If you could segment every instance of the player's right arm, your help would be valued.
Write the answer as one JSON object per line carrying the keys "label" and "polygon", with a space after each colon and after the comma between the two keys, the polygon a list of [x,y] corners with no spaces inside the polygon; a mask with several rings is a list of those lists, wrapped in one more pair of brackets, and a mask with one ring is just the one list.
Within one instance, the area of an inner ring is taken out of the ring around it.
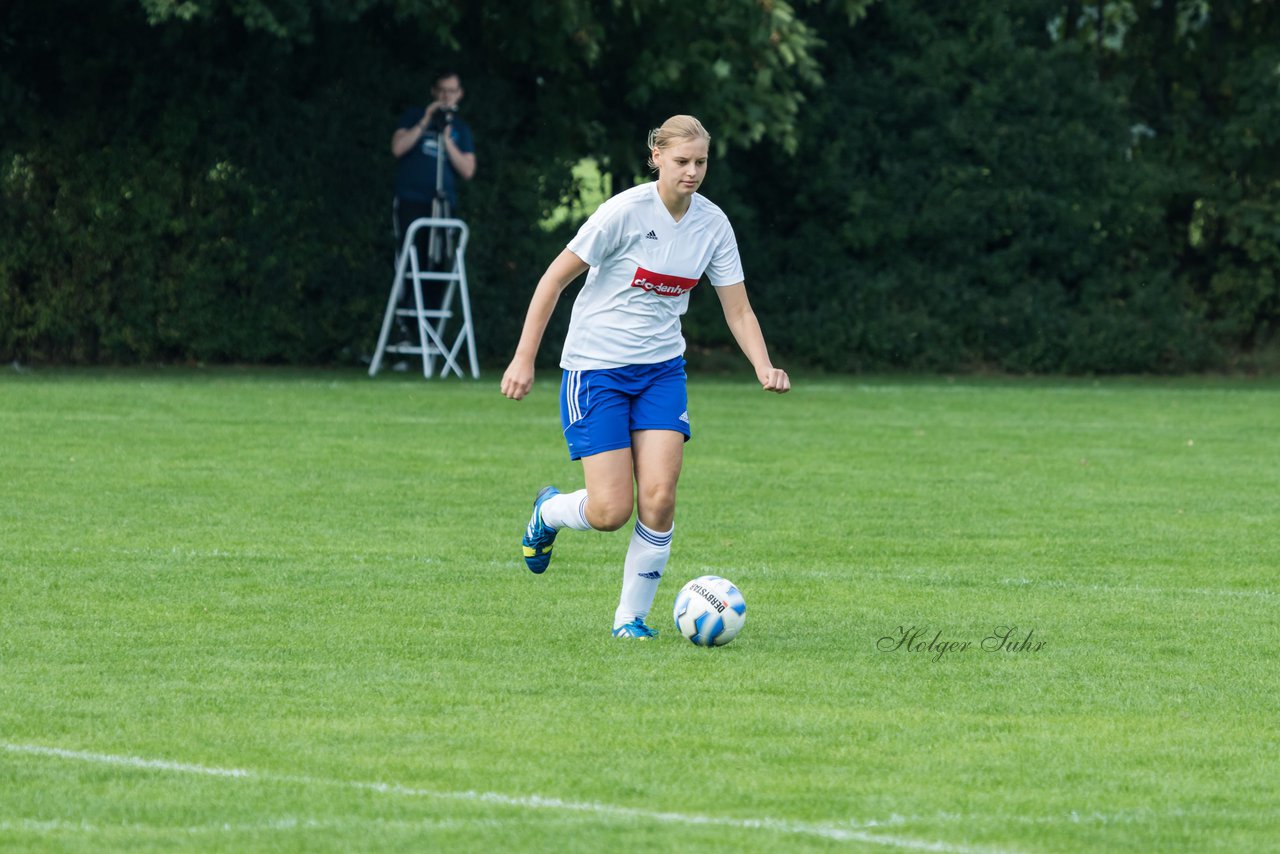
{"label": "player's right arm", "polygon": [[521,335],[515,354],[503,377],[501,389],[503,394],[510,399],[519,400],[528,394],[533,384],[535,358],[546,328],[563,291],[573,280],[589,269],[589,265],[571,250],[565,249],[551,263],[539,281],[529,305]]}

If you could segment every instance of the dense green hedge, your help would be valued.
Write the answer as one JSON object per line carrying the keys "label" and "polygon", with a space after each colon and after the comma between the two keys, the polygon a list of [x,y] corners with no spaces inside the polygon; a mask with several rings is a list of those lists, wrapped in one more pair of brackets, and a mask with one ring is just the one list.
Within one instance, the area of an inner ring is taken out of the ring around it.
{"label": "dense green hedge", "polygon": [[[489,3],[457,8],[448,40],[401,14],[403,4],[367,3],[340,16],[316,14],[304,37],[285,39],[213,3],[205,16],[151,20],[133,0],[81,4],[52,2],[13,7],[0,52],[0,359],[44,363],[215,361],[355,364],[371,350],[391,276],[389,136],[402,107],[422,101],[431,68],[450,64],[464,72],[467,116],[479,140],[479,178],[464,189],[464,214],[474,229],[470,268],[482,361],[496,372],[510,353],[535,279],[568,236],[536,225],[567,193],[571,164],[594,153],[621,176],[639,173],[644,124],[684,108],[708,117],[718,145],[705,191],[735,219],[752,295],[773,348],[791,363],[835,370],[992,368],[1042,372],[1178,371],[1232,365],[1274,345],[1280,308],[1280,127],[1276,76],[1280,27],[1266,4],[1213,4],[1208,18],[1170,18],[1166,7],[1139,8],[1118,48],[1114,31],[1099,44],[1077,5],[1021,1],[976,11],[929,0],[877,4],[854,26],[849,17],[864,4],[800,4],[796,10],[827,42],[810,55],[825,79],[778,137],[720,134],[716,85],[680,74],[619,96],[617,73],[584,74],[582,61],[511,47],[518,22],[500,26]],[[699,288],[685,328],[700,348],[731,346],[714,298]],[[566,53],[614,27],[634,41],[636,20],[618,17],[568,34]],[[733,116],[752,129],[751,106],[734,103]],[[1171,51],[1179,62],[1151,63]]]}
{"label": "dense green hedge", "polygon": [[805,143],[797,155],[775,162],[755,160],[744,183],[751,208],[770,212],[753,226],[753,266],[769,281],[783,282],[759,299],[791,351],[814,363],[837,369],[883,368],[968,369],[991,366],[1013,371],[1161,371],[1204,367],[1221,358],[1184,285],[1176,277],[1162,209],[1159,170],[1134,145],[1118,93],[1090,73],[1080,45],[1048,41],[1040,18],[963,10],[953,4],[887,4],[828,50],[829,85],[806,120]]}

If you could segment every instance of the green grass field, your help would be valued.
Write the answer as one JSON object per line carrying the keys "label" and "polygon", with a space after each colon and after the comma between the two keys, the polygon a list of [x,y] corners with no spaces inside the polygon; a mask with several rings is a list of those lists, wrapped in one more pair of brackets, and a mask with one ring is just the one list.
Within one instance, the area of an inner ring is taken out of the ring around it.
{"label": "green grass field", "polygon": [[[518,405],[500,397],[495,374],[476,384],[310,371],[216,370],[5,372],[0,391],[0,850],[429,851],[1048,851],[1280,851],[1280,383],[1239,380],[804,379],[785,398],[760,393],[747,379],[691,378],[694,441],[688,445],[672,560],[655,606],[656,643],[609,638],[628,533],[564,532],[546,576],[523,570],[517,544],[534,492],[547,481],[576,489],[582,475],[564,452],[550,379]],[[685,580],[709,572],[735,580],[748,598],[747,626],[731,646],[704,651],[671,630],[670,603]],[[1027,649],[983,649],[1002,625]]]}

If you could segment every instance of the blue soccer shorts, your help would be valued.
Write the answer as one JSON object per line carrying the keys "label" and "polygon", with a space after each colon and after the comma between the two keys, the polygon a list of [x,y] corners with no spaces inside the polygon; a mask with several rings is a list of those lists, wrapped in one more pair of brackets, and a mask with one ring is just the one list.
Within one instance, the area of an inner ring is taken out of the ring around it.
{"label": "blue soccer shorts", "polygon": [[642,365],[631,365],[618,368],[563,372],[560,396],[561,420],[571,460],[576,460],[602,452],[631,447],[631,432],[639,430],[670,430],[682,433],[687,441],[691,435],[688,416],[686,363],[682,356],[661,363]]}

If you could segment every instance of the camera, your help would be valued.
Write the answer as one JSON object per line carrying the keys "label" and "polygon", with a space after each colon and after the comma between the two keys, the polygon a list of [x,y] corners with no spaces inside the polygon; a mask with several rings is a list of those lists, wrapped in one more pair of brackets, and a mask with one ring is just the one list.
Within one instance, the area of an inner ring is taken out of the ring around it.
{"label": "camera", "polygon": [[438,108],[433,118],[430,126],[432,130],[439,131],[451,124],[458,110],[456,106],[443,106]]}

